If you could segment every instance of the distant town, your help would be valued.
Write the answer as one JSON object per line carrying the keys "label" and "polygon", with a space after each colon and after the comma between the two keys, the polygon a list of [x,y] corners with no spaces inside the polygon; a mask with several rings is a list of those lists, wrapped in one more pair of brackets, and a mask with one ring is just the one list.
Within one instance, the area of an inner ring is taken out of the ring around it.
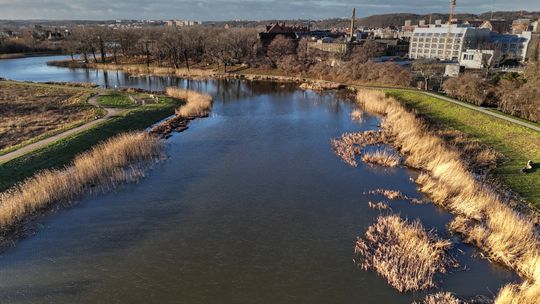
{"label": "distant town", "polygon": [[34,46],[36,51],[45,51],[56,47],[78,27],[91,26],[105,27],[111,29],[137,29],[161,27],[191,27],[196,26],[229,28],[244,27],[253,27],[262,29],[259,36],[262,43],[268,45],[276,36],[283,36],[293,40],[304,38],[310,39],[310,48],[332,53],[345,53],[369,40],[376,42],[385,49],[383,60],[398,61],[420,59],[435,59],[450,63],[447,72],[449,76],[455,75],[464,69],[483,69],[487,66],[520,68],[525,62],[540,60],[540,36],[539,25],[540,13],[530,13],[524,12],[514,19],[494,18],[483,19],[475,18],[462,19],[449,14],[447,19],[434,19],[430,14],[429,19],[405,20],[402,25],[392,25],[381,27],[374,27],[360,24],[354,17],[350,21],[339,19],[327,24],[336,26],[321,28],[326,22],[310,21],[286,21],[252,22],[239,20],[228,22],[205,22],[194,20],[125,20],[103,21],[0,21],[0,48],[10,47],[0,53],[11,53],[24,52],[27,46]]}

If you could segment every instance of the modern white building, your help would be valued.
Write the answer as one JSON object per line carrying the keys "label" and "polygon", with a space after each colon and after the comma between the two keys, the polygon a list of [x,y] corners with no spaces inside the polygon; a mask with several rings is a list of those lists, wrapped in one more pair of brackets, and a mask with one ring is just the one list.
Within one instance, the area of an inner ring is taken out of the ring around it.
{"label": "modern white building", "polygon": [[482,69],[487,67],[491,64],[493,60],[496,60],[495,55],[495,50],[486,50],[468,49],[463,52],[459,60],[459,65],[464,67],[468,69]]}
{"label": "modern white building", "polygon": [[453,24],[450,29],[445,25],[434,27],[419,27],[415,28],[410,42],[409,51],[409,58],[414,59],[424,58],[431,59],[458,61],[461,57],[462,52],[468,49],[475,49],[484,44],[490,42],[490,30],[485,28],[477,28]]}
{"label": "modern white building", "polygon": [[519,34],[496,34],[492,35],[492,42],[495,49],[499,50],[504,58],[511,59],[515,59],[521,61],[526,61],[528,47],[532,37],[532,32],[526,31]]}

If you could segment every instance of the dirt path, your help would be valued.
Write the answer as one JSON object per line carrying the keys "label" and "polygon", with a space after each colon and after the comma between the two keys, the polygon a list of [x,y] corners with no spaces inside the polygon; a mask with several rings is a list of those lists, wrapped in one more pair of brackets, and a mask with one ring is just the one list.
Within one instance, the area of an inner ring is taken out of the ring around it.
{"label": "dirt path", "polygon": [[[0,156],[0,164],[14,159],[38,149],[46,146],[52,143],[57,141],[68,137],[72,135],[88,129],[107,120],[108,120],[112,117],[120,115],[129,110],[126,109],[104,108],[107,112],[105,116],[101,118],[91,121],[80,126],[50,137],[44,139],[28,145],[7,154]],[[97,98],[102,94],[100,93],[88,99],[88,103],[96,107],[100,107],[97,102]]]}

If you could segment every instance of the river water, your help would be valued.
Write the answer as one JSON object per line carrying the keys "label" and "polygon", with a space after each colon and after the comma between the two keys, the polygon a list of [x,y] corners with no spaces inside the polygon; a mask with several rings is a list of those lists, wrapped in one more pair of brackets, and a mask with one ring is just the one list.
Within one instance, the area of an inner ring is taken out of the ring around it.
{"label": "river water", "polygon": [[[358,303],[410,303],[425,293],[399,294],[374,273],[360,270],[352,263],[354,242],[380,213],[368,207],[368,200],[382,200],[363,193],[376,188],[396,189],[414,197],[422,198],[409,178],[416,173],[403,168],[387,169],[360,164],[357,168],[347,167],[331,150],[330,139],[348,131],[376,129],[380,119],[366,115],[363,123],[352,122],[349,115],[355,105],[336,92],[320,94],[299,90],[292,85],[234,80],[189,81],[168,77],[129,77],[123,73],[49,67],[44,62],[57,58],[36,57],[12,60],[0,60],[0,77],[17,80],[94,82],[104,86],[128,86],[156,90],[172,85],[206,91],[214,96],[212,117],[193,121],[188,131],[174,135],[167,140],[169,159],[155,166],[139,184],[127,184],[108,194],[88,197],[43,219],[35,234],[19,241],[0,254],[0,303]],[[455,292],[459,296],[494,295],[503,283],[518,280],[511,272],[480,259],[471,247],[459,243],[452,252],[462,266],[438,278],[440,290]],[[393,212],[410,219],[419,218],[428,229],[436,228],[440,235],[448,237],[445,226],[452,217],[431,204],[415,205],[400,200],[390,202]]]}

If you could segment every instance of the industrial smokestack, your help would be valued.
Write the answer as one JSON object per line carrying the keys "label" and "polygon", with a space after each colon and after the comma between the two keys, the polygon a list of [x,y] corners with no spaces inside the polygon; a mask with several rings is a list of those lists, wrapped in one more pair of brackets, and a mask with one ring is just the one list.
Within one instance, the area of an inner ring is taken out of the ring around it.
{"label": "industrial smokestack", "polygon": [[350,40],[351,42],[355,39],[354,38],[355,22],[356,10],[354,7],[352,10],[352,16],[350,30]]}

